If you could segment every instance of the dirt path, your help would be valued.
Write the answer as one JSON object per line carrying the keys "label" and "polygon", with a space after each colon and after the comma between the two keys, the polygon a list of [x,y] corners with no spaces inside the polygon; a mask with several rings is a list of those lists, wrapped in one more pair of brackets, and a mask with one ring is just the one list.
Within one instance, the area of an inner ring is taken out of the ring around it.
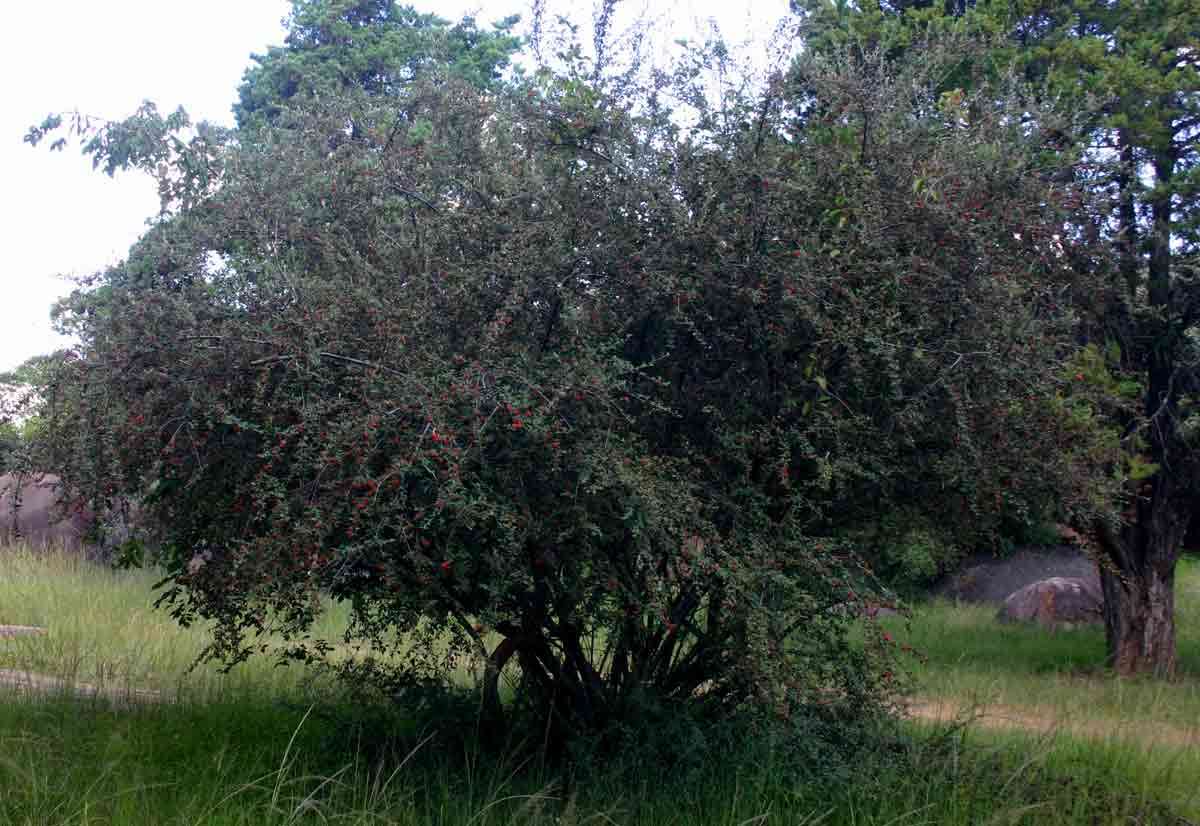
{"label": "dirt path", "polygon": [[42,635],[46,633],[46,629],[38,626],[14,625],[0,625],[0,639],[14,638],[20,636]]}
{"label": "dirt path", "polygon": [[1140,744],[1173,747],[1200,747],[1200,723],[1194,726],[1186,727],[1151,721],[1122,720],[1112,721],[1074,718],[1068,715],[1057,715],[1050,709],[1033,706],[992,705],[980,707],[943,700],[917,697],[910,701],[905,710],[909,718],[944,723],[967,720],[972,725],[991,730],[1020,730],[1043,735],[1059,733],[1082,738],[1103,740],[1114,739]]}
{"label": "dirt path", "polygon": [[[161,692],[123,687],[98,686],[84,682],[71,682],[60,678],[24,670],[0,668],[0,690],[8,689],[28,694],[47,695],[70,695],[81,698],[103,698],[121,705],[148,702],[155,703],[164,701]],[[44,635],[48,629],[37,626],[0,624],[0,641],[19,637]]]}
{"label": "dirt path", "polygon": [[0,690],[9,689],[32,695],[72,695],[79,698],[102,698],[113,702],[118,705],[126,705],[164,702],[166,698],[158,691],[120,687],[98,686],[84,682],[73,682],[54,677],[33,672],[11,669],[0,669]]}
{"label": "dirt path", "polygon": [[[928,698],[915,698],[906,705],[904,712],[909,718],[939,723],[965,722],[985,729],[1003,731],[1024,731],[1040,735],[1061,734],[1099,740],[1115,739],[1149,746],[1200,747],[1200,725],[1185,727],[1150,721],[1107,721],[1055,715],[1051,709],[997,704],[983,707]],[[158,691],[120,687],[97,686],[86,682],[73,683],[59,678],[28,671],[0,668],[0,690],[14,690],[32,695],[73,695],[80,698],[103,698],[122,706],[165,702],[168,698]]]}

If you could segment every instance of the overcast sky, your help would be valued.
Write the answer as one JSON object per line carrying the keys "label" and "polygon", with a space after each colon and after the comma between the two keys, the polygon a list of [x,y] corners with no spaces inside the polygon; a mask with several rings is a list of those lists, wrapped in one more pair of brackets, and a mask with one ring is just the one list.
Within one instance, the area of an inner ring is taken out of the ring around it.
{"label": "overcast sky", "polygon": [[[6,268],[4,300],[0,301],[0,370],[10,369],[31,356],[61,347],[49,325],[49,305],[72,286],[63,277],[90,273],[120,260],[157,209],[157,196],[151,179],[132,172],[111,179],[95,171],[73,144],[62,153],[51,153],[44,145],[33,150],[21,140],[28,129],[51,112],[77,110],[114,120],[131,114],[144,98],[154,101],[164,114],[182,104],[194,118],[229,124],[237,85],[252,53],[283,41],[282,20],[291,5],[285,0],[61,0],[57,3],[11,3],[5,10],[6,42],[0,52],[0,76],[5,79],[3,105],[0,109],[0,224]],[[787,8],[787,0],[681,0],[673,5],[632,0],[663,19],[670,38],[693,35],[697,21],[713,17],[732,40],[766,36]],[[454,19],[473,12],[482,24],[526,10],[528,1],[415,0],[414,7]],[[578,2],[575,7],[590,11],[590,3]]]}

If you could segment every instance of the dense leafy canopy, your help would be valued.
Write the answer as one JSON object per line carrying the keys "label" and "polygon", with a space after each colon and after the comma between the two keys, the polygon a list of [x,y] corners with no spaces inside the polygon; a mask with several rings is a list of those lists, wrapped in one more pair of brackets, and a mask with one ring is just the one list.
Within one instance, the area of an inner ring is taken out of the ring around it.
{"label": "dense leafy canopy", "polygon": [[[517,700],[563,737],[624,721],[650,697],[724,717],[752,709],[780,720],[800,714],[852,720],[885,707],[894,669],[882,635],[854,646],[847,631],[871,593],[862,527],[900,512],[967,543],[993,539],[1007,516],[1037,513],[1050,501],[1069,512],[1092,514],[1103,491],[1094,468],[1110,456],[1087,408],[1067,401],[1075,348],[1071,297],[1090,290],[1072,264],[1087,245],[1063,232],[1076,192],[1054,181],[1044,148],[1049,114],[1031,131],[1017,115],[1039,107],[1009,84],[944,95],[940,82],[969,40],[894,65],[878,55],[814,57],[754,88],[709,102],[709,52],[696,52],[673,73],[611,82],[583,62],[484,87],[448,66],[374,89],[366,80],[298,99],[253,127],[253,139],[176,140],[151,111],[90,137],[97,160],[144,166],[164,180],[164,215],[121,264],[97,275],[59,307],[59,323],[81,339],[49,382],[48,444],[55,468],[94,499],[136,493],[163,532],[172,608],[183,621],[215,620],[215,654],[235,659],[267,628],[290,635],[295,656],[320,655],[324,644],[306,639],[319,590],[354,605],[353,639],[406,657],[385,674],[379,660],[349,662],[355,673],[393,680],[440,679],[468,660],[481,668],[486,713],[501,719],[500,677],[514,674]],[[172,153],[124,153],[120,134],[159,134]],[[306,26],[298,11],[286,60],[303,59]],[[663,101],[689,101],[687,117]]]}

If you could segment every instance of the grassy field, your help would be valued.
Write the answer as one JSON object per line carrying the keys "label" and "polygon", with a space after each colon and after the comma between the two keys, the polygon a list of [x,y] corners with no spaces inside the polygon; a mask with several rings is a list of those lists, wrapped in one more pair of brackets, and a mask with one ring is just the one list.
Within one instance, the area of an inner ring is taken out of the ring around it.
{"label": "grassy field", "polygon": [[[101,567],[71,555],[0,551],[0,622],[46,627],[46,635],[17,637],[0,643],[0,668],[25,669],[69,680],[87,682],[119,693],[123,689],[148,690],[195,700],[234,695],[244,691],[265,692],[278,696],[292,696],[310,676],[295,668],[277,668],[269,658],[254,659],[226,674],[213,665],[189,670],[206,643],[206,627],[181,628],[164,611],[154,609],[156,573],[144,570],[124,571]],[[346,626],[345,611],[331,604],[314,632],[336,638]]]}
{"label": "grassy field", "polygon": [[1071,756],[1073,765],[1104,759],[1130,759],[1138,764],[1137,774],[1146,792],[1171,801],[1194,818],[1200,811],[1200,606],[1200,559],[1186,558],[1179,564],[1176,595],[1179,672],[1176,680],[1116,679],[1102,668],[1105,638],[1101,626],[1049,632],[1030,625],[997,623],[995,607],[934,601],[917,605],[909,618],[892,617],[882,621],[893,635],[918,649],[923,659],[911,663],[918,689],[913,705],[924,718],[971,720],[978,737],[986,730],[988,740],[1045,748],[1051,762]]}
{"label": "grassy field", "polygon": [[[39,555],[0,549],[0,623],[45,625],[47,635],[0,640],[0,667],[96,683],[128,694],[138,688],[158,691],[171,702],[120,703],[98,696],[34,695],[0,688],[0,824],[288,824],[292,823],[411,824],[783,824],[1184,823],[1200,814],[1195,780],[1200,774],[1195,751],[1111,736],[1074,736],[1064,725],[1047,733],[914,723],[892,751],[838,771],[814,766],[815,781],[780,769],[770,748],[761,742],[707,756],[682,776],[613,763],[564,780],[514,756],[484,756],[463,737],[435,733],[405,708],[366,708],[296,667],[276,668],[268,659],[253,660],[224,675],[209,667],[187,671],[204,642],[203,629],[180,630],[163,613],[151,611],[153,576],[144,572],[111,572],[61,555]],[[1181,633],[1186,677],[1177,684],[1110,683],[1092,670],[1098,637],[1082,633],[1047,637],[1032,629],[995,628],[988,614],[931,604],[894,633],[908,635],[930,655],[920,673],[922,700],[941,698],[949,703],[996,702],[1049,712],[1074,708],[1076,690],[1087,719],[1120,724],[1129,719],[1183,728],[1196,704],[1197,594],[1188,590]],[[346,620],[333,608],[323,630],[333,636]],[[1188,567],[1181,591],[1196,588],[1200,569]]]}
{"label": "grassy field", "polygon": [[1147,679],[1112,679],[1101,667],[1104,654],[1104,635],[1101,626],[1049,632],[1023,624],[997,624],[993,607],[935,601],[918,606],[911,618],[889,617],[884,623],[897,638],[907,641],[925,656],[925,662],[913,663],[922,695],[962,706],[997,706],[1032,709],[1061,721],[1135,737],[1149,729],[1171,729],[1200,743],[1200,560],[1186,558],[1179,564],[1177,591],[1179,678],[1169,683]]}

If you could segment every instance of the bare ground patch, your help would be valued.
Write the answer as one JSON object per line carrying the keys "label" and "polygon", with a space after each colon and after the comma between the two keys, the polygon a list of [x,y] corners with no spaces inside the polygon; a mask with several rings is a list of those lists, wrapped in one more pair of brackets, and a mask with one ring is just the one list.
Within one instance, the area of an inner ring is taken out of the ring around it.
{"label": "bare ground patch", "polygon": [[1187,747],[1200,747],[1200,724],[1193,726],[1181,726],[1152,721],[1130,720],[1105,720],[1077,718],[1046,707],[997,704],[981,706],[951,700],[916,697],[903,709],[908,718],[940,723],[966,722],[991,730],[1024,731],[1039,734],[1059,733],[1094,740],[1116,739],[1150,746]]}
{"label": "bare ground patch", "polygon": [[105,699],[119,705],[163,702],[167,699],[162,693],[157,691],[116,686],[98,686],[90,683],[69,681],[56,677],[23,670],[9,669],[0,669],[0,690],[7,690],[36,696],[58,695],[71,696],[88,699],[95,698]]}
{"label": "bare ground patch", "polygon": [[46,633],[46,629],[38,626],[18,625],[0,625],[0,639],[12,638],[20,636],[42,635]]}

